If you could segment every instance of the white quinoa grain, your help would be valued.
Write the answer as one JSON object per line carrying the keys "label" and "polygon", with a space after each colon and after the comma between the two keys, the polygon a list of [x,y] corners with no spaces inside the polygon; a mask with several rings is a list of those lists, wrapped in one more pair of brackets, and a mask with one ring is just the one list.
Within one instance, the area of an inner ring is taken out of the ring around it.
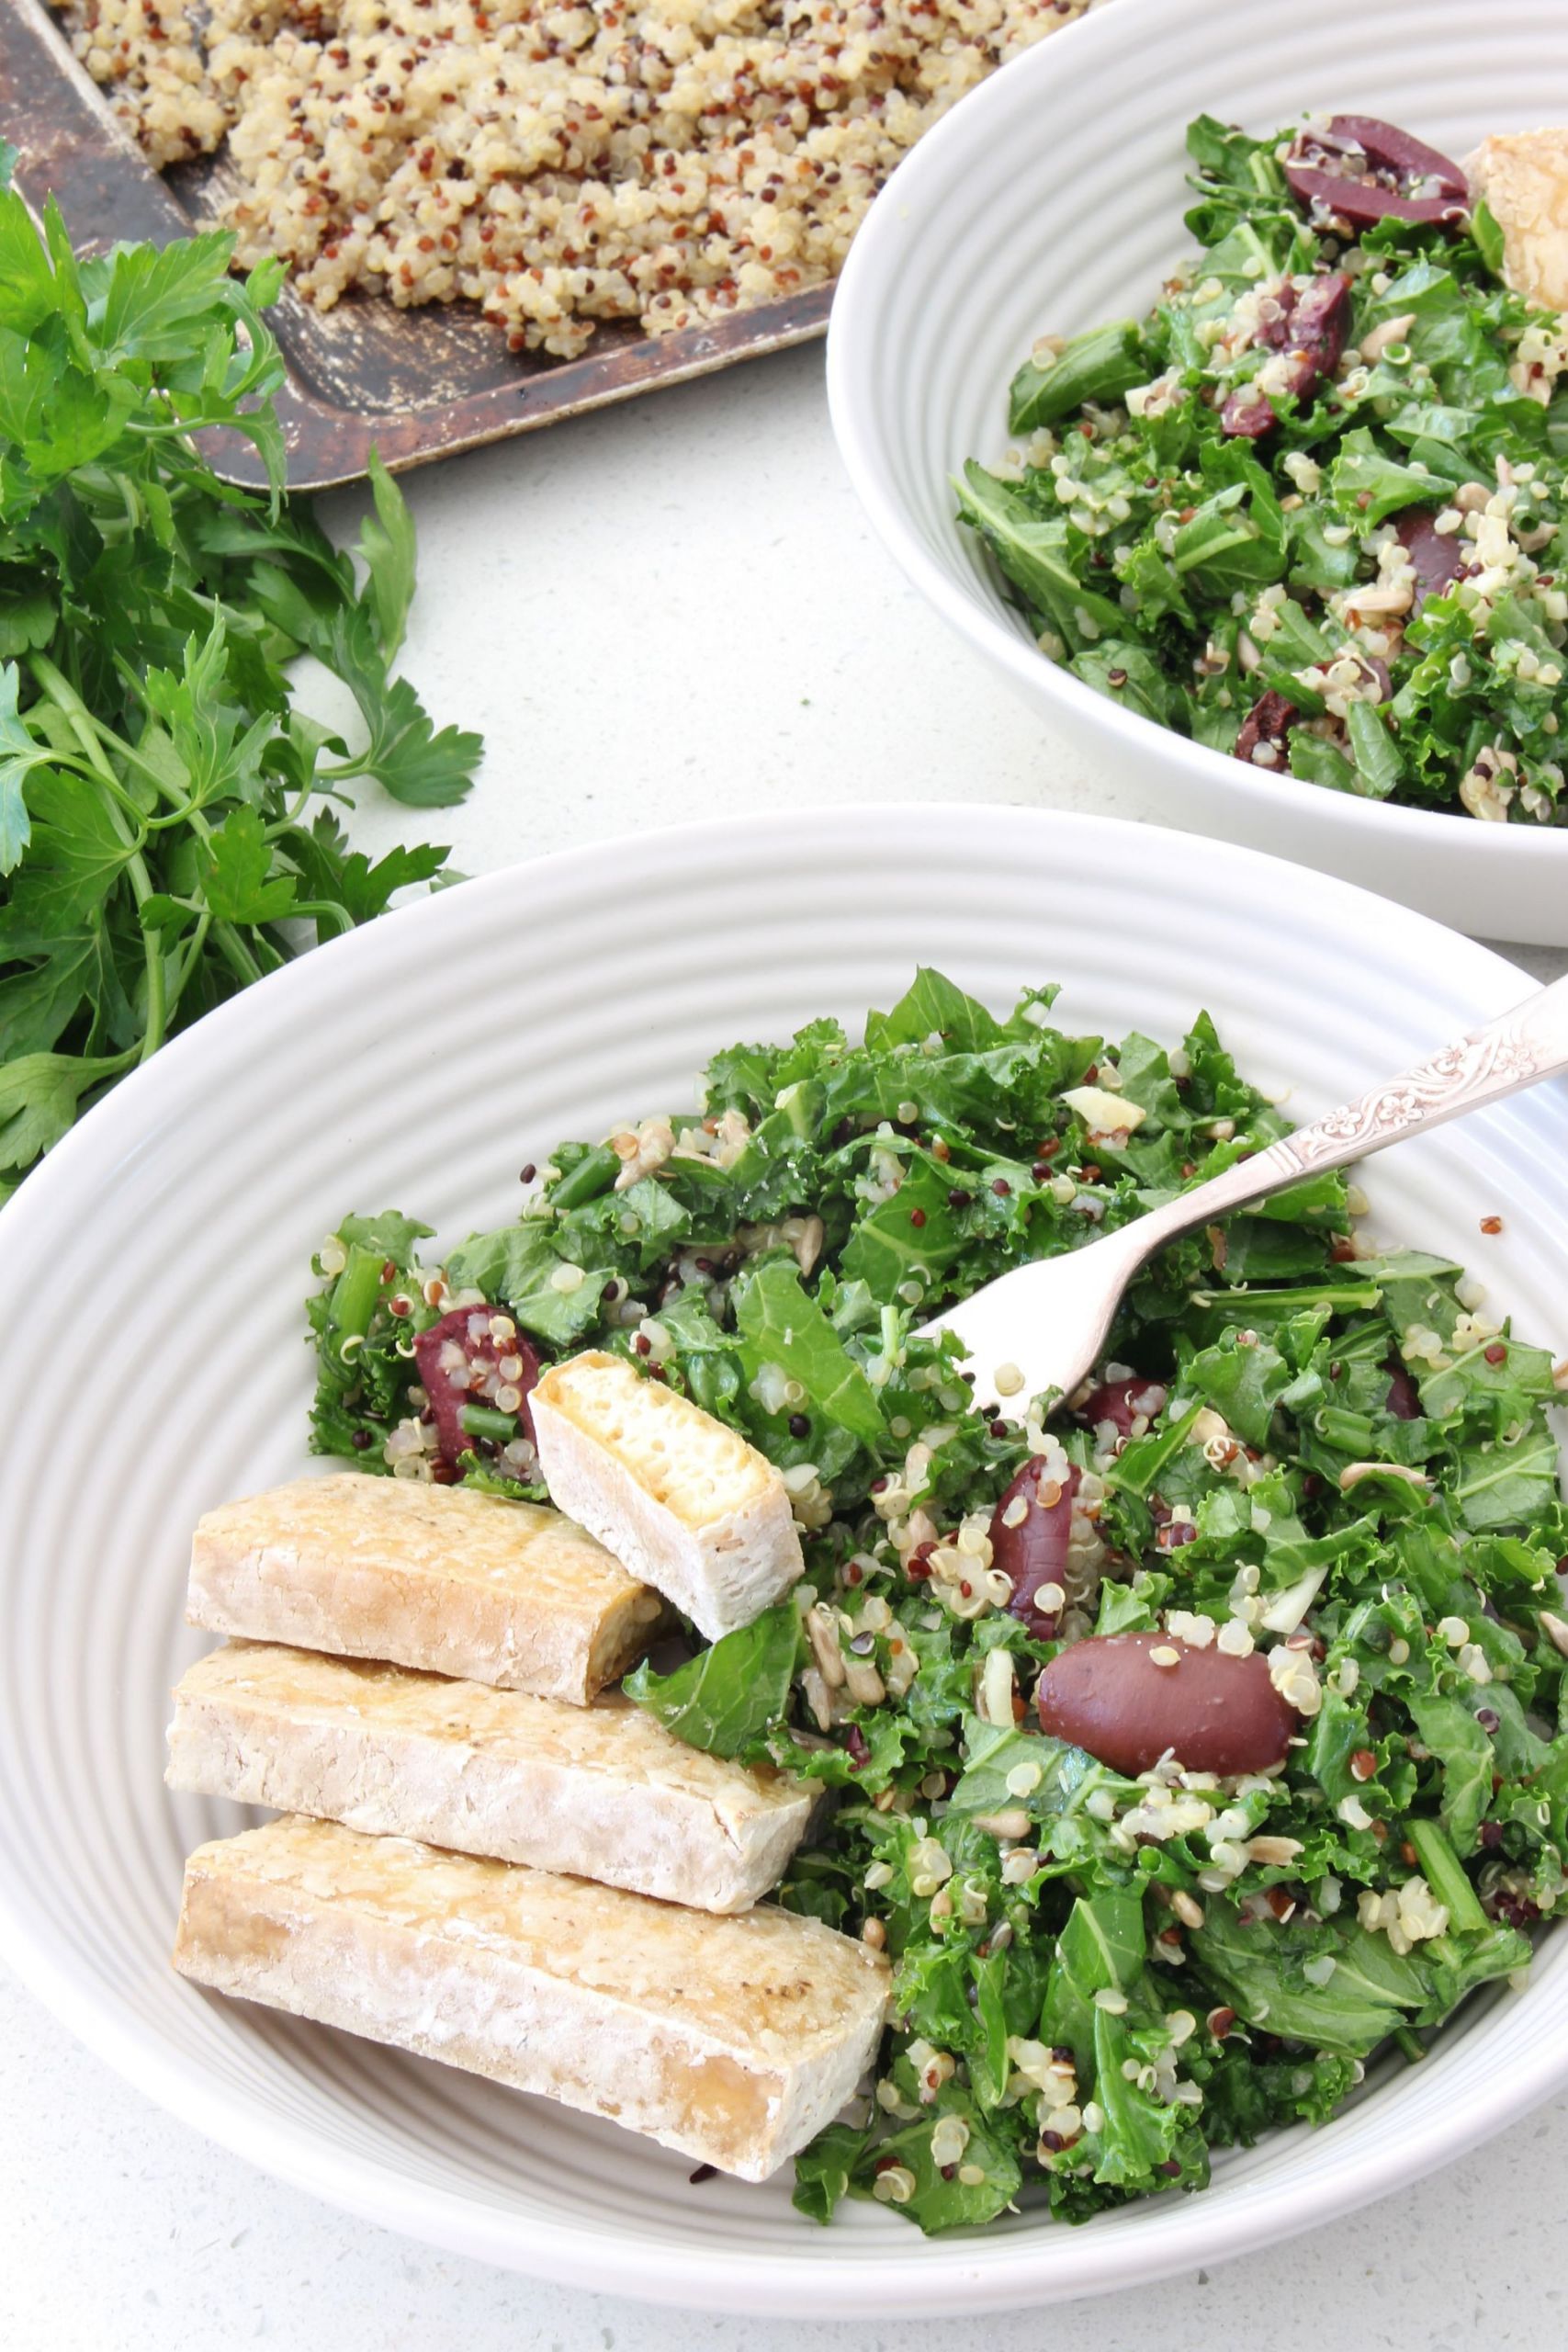
{"label": "white quinoa grain", "polygon": [[566,11],[539,0],[71,0],[60,9],[75,53],[159,167],[227,144],[227,224],[247,266],[272,253],[290,263],[297,292],[324,311],[353,288],[385,294],[400,307],[469,300],[506,332],[513,347],[577,356],[603,321],[631,321],[658,336],[831,282],[878,187],[923,131],[989,72],[1081,13],[1088,0],[931,0],[803,6],[795,0],[626,0],[617,6]]}

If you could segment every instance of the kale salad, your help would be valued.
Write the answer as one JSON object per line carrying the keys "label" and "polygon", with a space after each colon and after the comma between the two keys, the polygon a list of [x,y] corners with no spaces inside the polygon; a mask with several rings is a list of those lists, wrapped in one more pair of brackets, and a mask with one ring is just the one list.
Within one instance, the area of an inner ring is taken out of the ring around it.
{"label": "kale salad", "polygon": [[1498,223],[1453,163],[1389,124],[1339,115],[1258,141],[1202,117],[1187,132],[1198,201],[1184,218],[1201,250],[1171,277],[1151,314],[1038,344],[1010,386],[1011,459],[1001,472],[970,462],[956,488],[962,519],[984,537],[1048,657],[1138,715],[1269,773],[1365,797],[1519,824],[1568,822],[1561,727],[1568,620],[1568,324],[1509,290]]}
{"label": "kale salad", "polygon": [[[1022,1261],[1072,1249],[1259,1148],[1287,1126],[1200,1017],[1179,1047],[1062,1034],[1043,987],[1000,1020],[931,969],[856,1042],[825,1018],[780,1046],[740,1045],[714,1057],[698,1107],[562,1146],[525,1181],[516,1219],[436,1257],[428,1228],[400,1214],[348,1216],[315,1258],[313,1444],[371,1471],[541,1498],[527,1397],[541,1363],[589,1345],[617,1351],[743,1432],[784,1474],[807,1563],[796,1593],[738,1633],[638,1668],[627,1689],[677,1736],[713,1753],[808,1774],[830,1794],[776,1898],[886,1951],[893,2008],[872,2093],[796,2158],[795,2203],[823,2222],[844,2196],[880,2199],[929,2231],[987,2222],[1021,2200],[1074,2222],[1142,2194],[1202,2186],[1214,2150],[1337,2110],[1377,2053],[1419,2061],[1430,2034],[1473,1989],[1527,1969],[1531,1926],[1563,1906],[1568,1841],[1568,1563],[1551,1357],[1487,1317],[1458,1263],[1359,1238],[1354,1187],[1323,1174],[1164,1251],[1135,1282],[1096,1379],[1060,1403],[977,1396],[956,1370],[956,1341],[914,1336],[942,1305]],[[1037,1685],[1077,1644],[1118,1635],[1257,1662],[1290,1716],[1282,1762],[1259,1772],[1191,1770],[1168,1751],[1134,1770],[1045,1731]],[[1009,1569],[1031,1481],[1043,1534],[1026,1577]]]}

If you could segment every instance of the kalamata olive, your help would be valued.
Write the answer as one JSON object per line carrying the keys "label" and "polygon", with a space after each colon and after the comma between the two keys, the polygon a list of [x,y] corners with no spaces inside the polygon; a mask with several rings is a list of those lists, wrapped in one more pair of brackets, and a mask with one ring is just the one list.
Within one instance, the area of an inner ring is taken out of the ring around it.
{"label": "kalamata olive", "polygon": [[[460,1419],[465,1407],[479,1408],[515,1423],[514,1436],[532,1440],[533,1431],[527,1399],[540,1374],[540,1362],[535,1348],[515,1328],[505,1310],[482,1305],[451,1309],[415,1338],[413,1361],[435,1425],[442,1462],[455,1470],[463,1453],[485,1449]],[[498,1336],[491,1327],[497,1321],[512,1328]]]}
{"label": "kalamata olive", "polygon": [[1469,548],[1457,532],[1440,533],[1436,528],[1437,509],[1425,507],[1405,508],[1395,520],[1395,533],[1415,571],[1416,583],[1412,612],[1417,614],[1429,596],[1445,593],[1461,572]]}
{"label": "kalamata olive", "polygon": [[[1301,295],[1292,312],[1287,347],[1311,364],[1314,382],[1331,374],[1344,349],[1349,321],[1352,288],[1350,278],[1343,272],[1329,272],[1315,277]],[[1292,385],[1300,397],[1308,387]]]}
{"label": "kalamata olive", "polygon": [[[1304,404],[1332,375],[1344,349],[1350,317],[1351,281],[1343,272],[1323,274],[1300,294],[1288,279],[1270,300],[1271,315],[1260,322],[1255,340],[1289,355],[1286,381],[1279,387]],[[1271,401],[1250,384],[1231,394],[1221,410],[1221,428],[1227,435],[1262,438],[1279,421]]]}
{"label": "kalamata olive", "polygon": [[1464,172],[1450,158],[1402,129],[1381,119],[1351,114],[1332,117],[1328,126],[1329,135],[1344,146],[1361,151],[1377,168],[1399,174],[1411,180],[1430,179],[1438,183],[1439,192],[1462,204],[1469,194]]}
{"label": "kalamata olive", "polygon": [[1391,671],[1386,662],[1380,657],[1357,651],[1355,656],[1361,674],[1375,683],[1378,688],[1377,701],[1383,704],[1392,699],[1393,689]]}
{"label": "kalamata olive", "polygon": [[1451,223],[1463,220],[1468,209],[1468,188],[1461,170],[1449,158],[1395,127],[1373,118],[1340,114],[1325,126],[1303,131],[1282,164],[1285,176],[1294,194],[1306,204],[1319,203],[1354,225],[1367,225],[1390,217],[1415,222]]}
{"label": "kalamata olive", "polygon": [[1040,1676],[1035,1698],[1043,1732],[1080,1747],[1120,1772],[1134,1775],[1147,1770],[1169,1751],[1189,1770],[1231,1775],[1265,1770],[1281,1762],[1299,1720],[1270,1680],[1266,1657],[1257,1651],[1242,1658],[1213,1647],[1196,1647],[1158,1633],[1088,1637],[1062,1650]]}
{"label": "kalamata olive", "polygon": [[1179,1521],[1172,1519],[1157,1529],[1156,1539],[1156,1548],[1161,1551],[1174,1550],[1197,1540],[1199,1532],[1196,1523],[1190,1520]]}
{"label": "kalamata olive", "polygon": [[1109,1421],[1123,1438],[1131,1434],[1134,1419],[1152,1419],[1164,1408],[1168,1396],[1167,1388],[1157,1382],[1136,1377],[1098,1385],[1077,1409],[1077,1418],[1092,1430]]}
{"label": "kalamata olive", "polygon": [[1221,408],[1221,428],[1225,436],[1260,439],[1275,429],[1279,421],[1278,414],[1269,400],[1248,384],[1229,395]]}
{"label": "kalamata olive", "polygon": [[1044,1457],[1035,1454],[1024,1464],[998,1502],[989,1528],[993,1567],[1010,1577],[1013,1589],[1007,1608],[1034,1637],[1046,1641],[1055,1636],[1059,1607],[1042,1608],[1035,1600],[1043,1586],[1065,1587],[1074,1498],[1080,1478],[1076,1465],[1047,1474]]}
{"label": "kalamata olive", "polygon": [[1394,1358],[1390,1358],[1383,1366],[1391,1377],[1385,1408],[1393,1417],[1406,1420],[1420,1418],[1422,1410],[1417,1391],[1409,1373]]}
{"label": "kalamata olive", "polygon": [[1257,343],[1271,349],[1285,349],[1292,342],[1292,321],[1298,297],[1297,289],[1292,280],[1288,277],[1266,293],[1259,304],[1259,320],[1254,338]]}
{"label": "kalamata olive", "polygon": [[[1300,719],[1300,711],[1278,692],[1269,690],[1257,701],[1244,721],[1235,745],[1235,758],[1282,774],[1289,765],[1285,754],[1290,731]],[[1260,745],[1272,745],[1275,754],[1270,760],[1257,757]]]}

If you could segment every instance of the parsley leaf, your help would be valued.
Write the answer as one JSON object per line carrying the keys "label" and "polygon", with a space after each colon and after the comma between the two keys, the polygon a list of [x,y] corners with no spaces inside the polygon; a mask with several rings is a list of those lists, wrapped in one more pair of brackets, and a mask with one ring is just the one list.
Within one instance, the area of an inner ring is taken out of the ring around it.
{"label": "parsley leaf", "polygon": [[31,770],[50,761],[50,748],[39,744],[18,717],[18,673],[14,662],[0,666],[0,874],[10,874],[19,863],[30,839],[30,823],[23,786]]}
{"label": "parsley leaf", "polygon": [[203,863],[203,886],[209,910],[220,920],[252,926],[275,922],[290,910],[296,888],[290,876],[271,876],[272,852],[259,814],[247,807],[233,811],[206,846]]}
{"label": "parsley leaf", "polygon": [[414,583],[414,536],[409,513],[377,452],[372,451],[368,467],[375,513],[366,517],[361,527],[358,550],[367,571],[366,594],[374,619],[382,659],[391,661],[402,644]]}
{"label": "parsley leaf", "polygon": [[369,743],[357,764],[395,798],[415,806],[446,806],[464,797],[481,747],[479,737],[448,725],[438,735],[406,679],[389,680],[377,639],[377,619],[370,605],[363,603],[334,612],[324,636],[324,652],[318,633],[312,648],[348,684],[369,731]]}

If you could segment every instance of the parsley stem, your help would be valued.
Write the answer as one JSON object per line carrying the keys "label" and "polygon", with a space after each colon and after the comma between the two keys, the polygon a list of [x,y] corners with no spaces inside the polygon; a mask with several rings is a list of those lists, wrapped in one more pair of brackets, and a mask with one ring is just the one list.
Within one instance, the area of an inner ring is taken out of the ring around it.
{"label": "parsley stem", "polygon": [[193,434],[222,425],[237,428],[240,421],[226,413],[218,415],[196,416],[186,419],[176,417],[166,423],[152,423],[131,417],[123,429],[143,440],[172,438],[186,440]]}
{"label": "parsley stem", "polygon": [[139,1058],[145,1062],[161,1046],[165,1036],[168,1013],[164,956],[161,936],[155,931],[144,933],[144,953],[147,981],[147,1002],[146,1023]]}
{"label": "parsley stem", "polygon": [[[114,778],[105,775],[99,768],[86,757],[58,750],[51,752],[51,764],[109,794],[130,820],[135,839],[128,840],[128,846],[140,847],[147,828],[141,813],[134,800]],[[128,839],[122,827],[121,839]]]}
{"label": "parsley stem", "polygon": [[249,985],[262,978],[261,968],[247,950],[235,927],[229,922],[214,922],[211,933],[212,940],[242,985]]}
{"label": "parsley stem", "polygon": [[[100,739],[101,729],[71,684],[47,657],[37,652],[29,658],[29,670],[42,691],[69,721],[101,786],[111,824],[127,850],[126,871],[139,910],[155,893],[141,847],[130,831],[120,803],[123,796]],[[146,986],[146,1015],[139,1058],[145,1062],[159,1049],[165,1036],[168,1011],[164,954],[159,934],[148,929],[142,933]]]}
{"label": "parsley stem", "polygon": [[28,657],[28,669],[42,692],[69,720],[90,763],[101,778],[109,773],[107,761],[98,740],[98,726],[76,690],[47,656],[36,651]]}
{"label": "parsley stem", "polygon": [[[145,833],[142,814],[105,758],[96,736],[96,724],[75,692],[44,655],[29,656],[28,668],[49,701],[66,718],[83,747],[82,758],[67,753],[55,754],[58,762],[99,786],[109,794],[118,809],[128,815],[138,834]],[[128,846],[139,849],[141,842],[130,839],[122,824],[116,827]]]}
{"label": "parsley stem", "polygon": [[212,922],[211,911],[204,908],[199,915],[170,993],[171,1009],[177,1004],[200,960]]}
{"label": "parsley stem", "polygon": [[354,919],[340,902],[329,900],[298,900],[288,909],[288,919],[310,918],[319,922],[330,919],[334,927],[334,935],[340,935],[355,927]]}
{"label": "parsley stem", "polygon": [[182,824],[187,824],[196,829],[200,821],[200,803],[193,798],[175,806],[163,815],[143,820],[148,832],[160,832]]}
{"label": "parsley stem", "polygon": [[[211,840],[212,829],[194,798],[181,800],[164,776],[133,745],[95,718],[79,695],[42,655],[31,659],[35,676],[71,720],[102,781],[134,812],[143,833],[182,820],[204,842]],[[175,804],[171,815],[158,820],[145,820],[119,786],[102,750],[106,741],[143,775],[161,796]],[[41,673],[49,671],[55,684],[48,684]]]}

